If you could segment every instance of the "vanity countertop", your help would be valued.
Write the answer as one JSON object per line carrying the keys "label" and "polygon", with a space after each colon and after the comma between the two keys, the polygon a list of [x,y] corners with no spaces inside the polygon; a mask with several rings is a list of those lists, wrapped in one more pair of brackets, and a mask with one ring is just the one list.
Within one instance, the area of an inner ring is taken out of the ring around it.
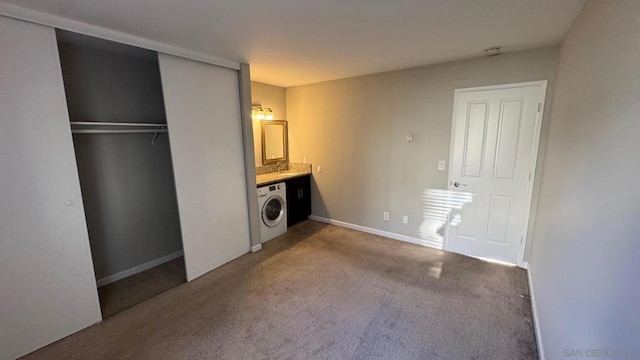
{"label": "vanity countertop", "polygon": [[285,169],[278,172],[277,169],[280,168],[280,164],[273,164],[257,167],[256,168],[256,180],[257,186],[261,186],[272,183],[284,181],[293,178],[309,175],[311,174],[311,164],[303,163],[295,163],[291,162],[285,164]]}
{"label": "vanity countertop", "polygon": [[256,176],[256,182],[258,187],[268,184],[287,180],[293,178],[310,175],[311,173],[310,169],[308,170],[297,171],[287,170],[279,173],[277,172],[262,174]]}

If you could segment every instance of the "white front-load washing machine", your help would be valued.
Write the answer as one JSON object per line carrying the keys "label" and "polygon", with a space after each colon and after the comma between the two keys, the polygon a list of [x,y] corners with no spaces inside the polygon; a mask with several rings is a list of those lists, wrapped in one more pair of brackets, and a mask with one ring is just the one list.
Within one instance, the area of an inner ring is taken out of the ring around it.
{"label": "white front-load washing machine", "polygon": [[261,187],[257,189],[260,215],[260,238],[262,243],[270,240],[286,232],[287,228],[286,199],[286,184],[283,182],[275,184]]}

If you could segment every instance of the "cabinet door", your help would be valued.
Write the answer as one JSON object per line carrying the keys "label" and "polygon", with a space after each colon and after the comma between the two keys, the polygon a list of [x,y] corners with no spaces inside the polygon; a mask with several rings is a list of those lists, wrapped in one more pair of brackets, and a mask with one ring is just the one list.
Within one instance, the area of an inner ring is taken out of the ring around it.
{"label": "cabinet door", "polygon": [[304,176],[302,177],[294,178],[287,181],[287,225],[291,226],[307,219],[310,214],[311,209],[310,196],[310,176]]}
{"label": "cabinet door", "polygon": [[286,180],[287,208],[287,226],[289,227],[297,223],[297,219],[296,215],[299,211],[299,196],[300,192],[298,184],[298,178]]}
{"label": "cabinet door", "polygon": [[30,352],[100,321],[101,317],[85,218],[54,29],[0,16],[0,184],[0,327],[0,359],[12,359]]}
{"label": "cabinet door", "polygon": [[173,163],[185,258],[187,277],[190,281],[250,250],[249,225],[239,99],[238,76],[237,71],[165,54],[159,54],[159,60]]}
{"label": "cabinet door", "polygon": [[301,187],[300,210],[300,215],[301,221],[307,220],[311,212],[311,190],[310,181],[311,175],[305,176],[301,178]]}

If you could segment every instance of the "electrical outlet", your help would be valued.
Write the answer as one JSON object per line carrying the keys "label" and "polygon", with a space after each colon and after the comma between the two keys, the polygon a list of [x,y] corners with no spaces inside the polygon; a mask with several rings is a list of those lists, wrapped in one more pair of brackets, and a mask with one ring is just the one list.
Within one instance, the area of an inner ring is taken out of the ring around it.
{"label": "electrical outlet", "polygon": [[402,218],[402,223],[404,224],[408,224],[408,217],[407,215],[403,215]]}
{"label": "electrical outlet", "polygon": [[390,219],[390,215],[388,211],[384,211],[386,212],[383,212],[383,218],[386,222],[387,221]]}
{"label": "electrical outlet", "polygon": [[445,171],[446,167],[446,162],[442,160],[438,162],[438,171]]}
{"label": "electrical outlet", "polygon": [[303,163],[306,164],[307,164],[307,156],[303,156]]}
{"label": "electrical outlet", "polygon": [[322,173],[322,167],[321,165],[317,165],[317,173],[320,173],[318,174]]}

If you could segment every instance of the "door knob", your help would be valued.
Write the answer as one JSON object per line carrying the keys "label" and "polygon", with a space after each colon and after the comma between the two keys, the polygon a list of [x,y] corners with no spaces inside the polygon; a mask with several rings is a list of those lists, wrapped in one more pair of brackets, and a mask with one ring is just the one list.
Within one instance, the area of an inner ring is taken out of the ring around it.
{"label": "door knob", "polygon": [[453,185],[456,187],[458,187],[465,186],[466,188],[467,184],[463,184],[458,182],[454,182]]}

